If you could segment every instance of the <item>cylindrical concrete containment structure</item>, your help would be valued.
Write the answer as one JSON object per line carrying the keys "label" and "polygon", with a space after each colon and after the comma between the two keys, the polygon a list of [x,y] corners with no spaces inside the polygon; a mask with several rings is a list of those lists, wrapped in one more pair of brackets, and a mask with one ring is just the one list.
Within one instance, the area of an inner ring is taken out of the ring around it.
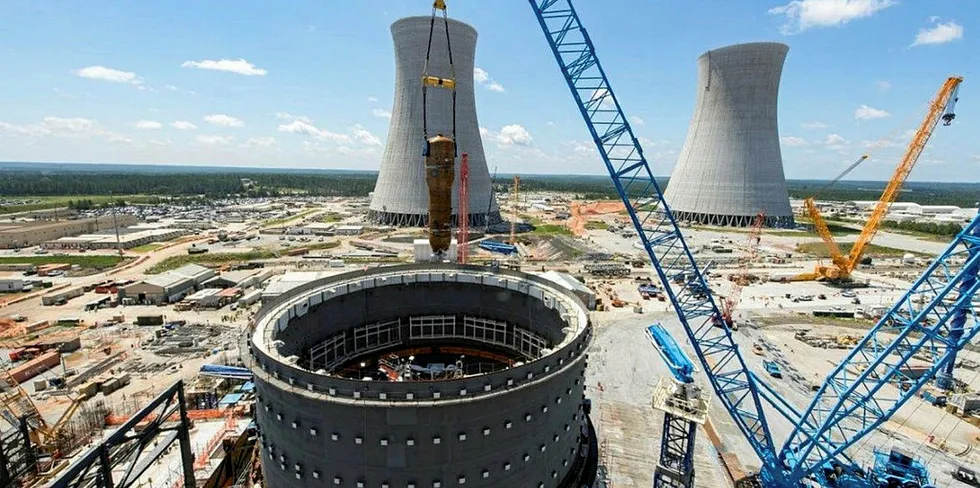
{"label": "cylindrical concrete containment structure", "polygon": [[761,42],[735,45],[709,51],[698,57],[698,87],[696,102],[687,137],[664,195],[677,219],[704,224],[730,226],[750,226],[759,212],[766,212],[766,226],[790,227],[794,223],[782,164],[777,119],[777,102],[781,74],[788,47],[782,43]]}
{"label": "cylindrical concrete containment structure", "polygon": [[453,487],[462,485],[489,488],[539,487],[568,488],[591,486],[595,478],[598,449],[584,393],[584,376],[593,332],[585,305],[573,292],[547,279],[514,271],[442,264],[395,266],[342,274],[306,284],[263,305],[250,334],[248,359],[256,386],[256,412],[264,480],[269,488],[339,487]]}
{"label": "cylindrical concrete containment structure", "polygon": [[427,141],[427,153],[425,157],[425,176],[428,189],[429,211],[429,243],[434,254],[443,254],[449,249],[452,238],[451,232],[452,194],[454,181],[455,157],[455,146],[452,139],[438,134]]}
{"label": "cylindrical concrete containment structure", "polygon": [[[394,44],[396,68],[394,99],[386,146],[382,159],[378,178],[369,209],[369,219],[388,225],[423,227],[428,223],[428,193],[426,188],[423,155],[425,140],[423,121],[422,80],[430,28],[430,17],[409,17],[394,22],[391,27]],[[469,154],[469,173],[470,225],[484,225],[488,216],[492,222],[500,221],[499,208],[493,200],[491,183],[477,118],[474,88],[474,73],[477,32],[473,27],[459,21],[448,20],[455,74],[450,71],[444,23],[440,17],[435,24],[427,73],[431,76],[456,79],[456,132],[457,154]],[[441,88],[430,88],[427,92],[428,135],[443,134],[452,135],[452,91]],[[452,220],[457,222],[458,196],[458,164],[452,194]]]}

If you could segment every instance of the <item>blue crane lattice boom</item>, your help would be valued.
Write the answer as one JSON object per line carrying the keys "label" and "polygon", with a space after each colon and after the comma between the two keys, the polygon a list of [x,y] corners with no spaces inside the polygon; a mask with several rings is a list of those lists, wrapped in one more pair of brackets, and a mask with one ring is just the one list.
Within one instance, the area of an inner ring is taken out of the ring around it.
{"label": "blue crane lattice boom", "polygon": [[[980,270],[980,218],[975,218],[897,304],[879,322],[829,377],[809,407],[802,413],[748,369],[728,328],[721,323],[721,314],[652,173],[641,148],[597,58],[593,44],[570,0],[529,0],[599,152],[667,294],[719,400],[763,463],[760,479],[765,486],[783,488],[799,487],[814,481],[823,486],[841,486],[845,475],[852,486],[869,487],[873,484],[844,451],[892,415],[950,360],[950,352],[962,347],[980,331],[970,300],[980,286],[977,275]],[[922,377],[914,379],[902,372],[913,354],[927,349],[940,357]],[[777,452],[765,413],[775,413],[795,427]],[[887,383],[898,383],[898,393],[888,397],[883,390]],[[898,336],[893,340],[881,336],[887,330]],[[677,284],[670,277],[687,277]]]}
{"label": "blue crane lattice boom", "polygon": [[[654,177],[641,148],[598,60],[591,40],[569,0],[529,0],[600,154],[626,207],[632,222],[653,264],[721,403],[733,414],[735,422],[758,454],[767,464],[776,462],[772,438],[756,388],[751,386],[751,377],[729,329],[720,325],[721,313],[708,290],[707,284],[689,249]],[[668,277],[679,275],[688,277],[682,285],[674,286]]]}
{"label": "blue crane lattice boom", "polygon": [[[818,430],[798,425],[784,445],[780,458],[786,461],[796,477],[801,478],[829,466],[848,447],[885,421],[926,383],[942,371],[953,356],[949,352],[961,349],[980,332],[980,324],[973,310],[972,300],[980,285],[980,218],[974,218],[903,296],[879,321],[827,378],[803,416],[809,425],[819,425]],[[909,360],[918,352],[930,352],[937,358],[925,373],[913,375],[906,367]]]}

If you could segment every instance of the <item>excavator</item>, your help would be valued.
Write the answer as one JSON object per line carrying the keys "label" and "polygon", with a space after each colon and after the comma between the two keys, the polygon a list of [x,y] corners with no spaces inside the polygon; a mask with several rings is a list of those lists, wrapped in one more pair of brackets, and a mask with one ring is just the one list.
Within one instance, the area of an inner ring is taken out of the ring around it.
{"label": "excavator", "polygon": [[[916,131],[900,163],[896,168],[886,187],[849,252],[846,256],[835,241],[827,224],[816,205],[812,196],[804,200],[804,205],[816,230],[828,248],[832,265],[818,264],[813,273],[805,273],[794,277],[794,281],[827,281],[833,283],[845,283],[851,281],[851,274],[860,262],[864,252],[879,229],[891,205],[895,200],[940,120],[944,126],[950,126],[955,117],[954,110],[962,77],[954,76],[946,80],[935,97],[929,105],[927,115]],[[868,156],[862,156],[841,175],[835,181],[864,161]]]}

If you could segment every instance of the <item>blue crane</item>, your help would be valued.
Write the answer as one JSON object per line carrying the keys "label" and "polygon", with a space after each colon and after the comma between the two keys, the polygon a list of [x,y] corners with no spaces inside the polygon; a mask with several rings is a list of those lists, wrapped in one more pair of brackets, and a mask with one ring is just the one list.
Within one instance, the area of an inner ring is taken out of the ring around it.
{"label": "blue crane", "polygon": [[[833,371],[806,410],[798,410],[748,368],[730,329],[722,323],[719,309],[644,156],[643,151],[597,57],[593,43],[570,0],[529,0],[575,101],[632,222],[716,396],[762,462],[759,480],[765,487],[796,488],[808,485],[874,487],[879,483],[848,456],[846,450],[886,420],[950,362],[951,353],[970,341],[980,329],[970,301],[980,285],[977,275],[980,270],[980,219],[975,218],[888,313],[877,323],[852,353]],[[940,357],[922,376],[911,378],[903,368],[913,354],[930,349]],[[770,415],[793,426],[790,436],[777,447],[770,426]],[[677,283],[669,278],[679,274],[688,278]],[[887,385],[899,386],[894,389],[883,389]]]}
{"label": "blue crane", "polygon": [[656,409],[664,412],[659,461],[654,473],[653,487],[690,488],[694,486],[695,473],[694,466],[694,451],[697,426],[706,423],[708,406],[700,388],[695,382],[694,376],[696,369],[694,364],[669,332],[659,322],[646,328],[647,334],[673,375],[673,380],[661,381],[654,390],[652,405]]}

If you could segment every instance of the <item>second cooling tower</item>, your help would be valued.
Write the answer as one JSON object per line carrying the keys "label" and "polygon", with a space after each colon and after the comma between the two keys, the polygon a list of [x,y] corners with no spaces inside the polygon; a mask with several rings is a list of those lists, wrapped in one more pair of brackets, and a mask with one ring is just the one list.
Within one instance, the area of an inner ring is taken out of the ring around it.
{"label": "second cooling tower", "polygon": [[782,164],[777,121],[777,101],[782,68],[788,49],[783,43],[742,43],[709,51],[698,58],[698,89],[695,107],[686,140],[666,190],[665,196],[677,219],[704,224],[727,226],[750,226],[759,212],[766,212],[766,226],[790,227],[794,223]]}
{"label": "second cooling tower", "polygon": [[[379,175],[370,206],[369,218],[382,224],[402,226],[424,226],[428,224],[428,196],[423,159],[423,104],[421,79],[423,74],[430,31],[431,17],[408,17],[394,22],[391,27],[395,50],[396,72],[394,100],[386,147],[382,159]],[[474,73],[477,32],[473,27],[459,21],[449,20],[449,33],[455,74],[450,69],[445,26],[440,18],[434,25],[428,71],[430,75],[445,78],[456,77],[456,130],[458,154],[469,153],[469,171],[470,225],[481,225],[499,220],[499,208],[494,200],[476,112],[474,90]],[[451,91],[435,88],[427,90],[428,135],[442,134],[450,137],[453,128]],[[452,221],[457,222],[459,165],[456,163],[456,174],[452,194]]]}

